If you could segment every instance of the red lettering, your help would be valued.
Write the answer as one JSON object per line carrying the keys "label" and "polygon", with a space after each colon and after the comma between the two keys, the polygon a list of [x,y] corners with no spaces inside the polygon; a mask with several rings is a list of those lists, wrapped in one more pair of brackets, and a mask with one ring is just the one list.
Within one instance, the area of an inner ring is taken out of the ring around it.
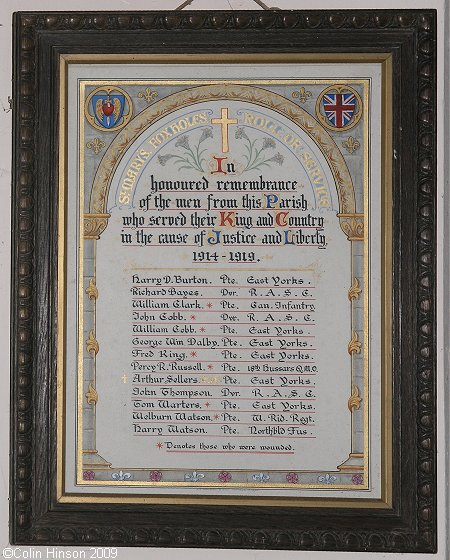
{"label": "red lettering", "polygon": [[235,212],[233,211],[228,212],[224,211],[220,211],[220,224],[218,225],[223,226],[230,225],[231,227],[235,227]]}
{"label": "red lettering", "polygon": [[227,174],[222,168],[222,162],[228,158],[226,157],[221,157],[213,156],[213,158],[216,162],[217,166],[217,169],[213,171],[211,171],[211,175],[212,174],[218,173]]}

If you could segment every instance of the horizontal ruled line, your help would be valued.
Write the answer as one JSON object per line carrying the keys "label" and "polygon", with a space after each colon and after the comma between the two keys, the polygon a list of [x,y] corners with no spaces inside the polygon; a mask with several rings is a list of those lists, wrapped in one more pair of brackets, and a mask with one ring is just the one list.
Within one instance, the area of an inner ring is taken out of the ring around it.
{"label": "horizontal ruled line", "polygon": [[[264,195],[267,191],[266,187],[258,189],[230,189],[226,188],[220,189],[212,189],[206,188],[198,189],[188,188],[181,190],[177,188],[169,189],[162,189],[158,188],[156,192],[152,191],[151,195],[155,195],[160,192],[163,193],[169,193],[173,195],[185,194],[191,196],[194,194],[199,196],[204,195],[208,195],[208,193],[214,192],[224,194],[229,194],[234,196],[242,194],[255,195]],[[300,191],[295,189],[276,190],[274,191],[280,194],[291,195],[300,194]],[[188,208],[184,210],[197,210],[194,208]],[[274,208],[263,208],[268,211]],[[300,209],[290,209],[292,210],[296,210],[300,211]]]}
{"label": "horizontal ruled line", "polygon": [[288,454],[292,455],[296,452],[286,451],[210,451],[207,450],[205,451],[176,450],[166,450],[167,453],[208,453],[231,454]]}
{"label": "horizontal ruled line", "polygon": [[[193,383],[173,384],[154,384],[136,383],[134,382],[130,385],[140,387],[150,386],[155,387],[182,387],[186,386],[205,387],[216,387],[249,388],[265,388],[267,387],[264,385],[250,385],[250,386],[238,384],[218,384],[214,383],[204,384]],[[306,390],[315,388],[315,385],[309,385],[303,388]],[[268,388],[272,387],[277,389],[281,388],[284,389],[288,389],[288,387],[277,386],[269,386]],[[304,386],[291,385],[289,387],[299,388]],[[237,372],[230,372],[234,376]]]}
{"label": "horizontal ruled line", "polygon": [[[186,297],[182,296],[178,297],[141,297],[138,296],[131,298],[133,301],[146,300],[181,300],[179,299],[188,300],[213,300],[228,301],[225,296],[219,297]],[[262,296],[258,297],[233,297],[233,300],[246,300],[259,301],[257,300],[265,301],[269,301],[273,300],[277,301],[284,298],[282,296],[278,297],[269,297]],[[287,300],[292,301],[316,301],[316,298],[291,298],[291,297]]]}
{"label": "horizontal ruled line", "polygon": [[[215,248],[226,247],[265,247],[263,248],[272,247],[282,247],[286,246],[295,247],[321,247],[324,245],[318,244],[309,244],[286,243],[272,244],[238,243],[240,244],[232,243],[218,243],[211,245],[204,246],[196,244],[176,243],[172,244],[168,243],[140,243],[132,244],[123,242],[122,247],[130,246],[139,247],[177,247],[181,248],[186,247],[198,247],[201,251],[208,250]],[[204,263],[204,261],[197,261],[200,262]],[[220,261],[214,261],[218,263]]]}
{"label": "horizontal ruled line", "polygon": [[254,435],[221,435],[195,434],[131,434],[135,437],[154,437],[159,438],[167,436],[174,437],[198,437],[226,438],[230,439],[230,437],[235,438],[266,438],[289,439],[316,439],[316,436],[290,436],[270,435],[260,435],[262,436]]}
{"label": "horizontal ruled line", "polygon": [[[189,212],[191,213],[199,211],[218,212],[222,211],[227,212],[246,211],[244,212],[254,211],[263,213],[271,211],[283,211],[288,210],[292,212],[302,212],[301,208],[232,208],[166,208],[162,209],[156,208],[152,208],[144,211],[147,212],[155,212],[156,214],[160,214],[167,211],[176,211],[181,213],[183,211]],[[211,192],[219,192],[226,195],[226,191],[208,191]],[[227,194],[233,194],[230,190]],[[241,229],[242,229],[242,226],[236,226]]]}
{"label": "horizontal ruled line", "polygon": [[[313,313],[317,311],[314,309],[305,309],[301,310],[287,309],[277,310],[273,309],[259,310],[248,309],[242,310],[231,308],[226,307],[222,309],[213,310],[197,309],[185,310],[181,310],[173,308],[163,308],[159,309],[145,308],[139,312],[145,312],[174,311],[184,311],[188,313],[209,313],[207,312],[216,313],[227,313],[231,314],[236,313],[264,313],[268,314],[277,313],[284,313],[289,312],[289,314],[294,313]],[[137,300],[145,298],[133,298]],[[146,298],[151,300],[153,298]],[[202,324],[202,323],[196,323],[194,324]],[[216,323],[219,324],[225,324],[223,323]],[[209,323],[203,323],[204,325]],[[251,324],[256,324],[254,323],[248,323]]]}
{"label": "horizontal ruled line", "polygon": [[[260,375],[278,375],[282,374],[282,376],[314,376],[318,373],[300,373],[302,372],[295,373],[273,372],[261,372],[259,371],[255,372],[235,371],[215,373],[207,372],[206,371],[201,373],[192,372],[188,372],[189,375],[199,375],[203,374],[214,375],[230,375],[234,376],[239,375],[246,375],[258,373]],[[179,374],[183,374],[183,372],[171,371],[165,371],[163,372],[149,372],[149,374],[156,373],[160,375]],[[129,375],[142,375],[140,374],[132,373]],[[131,383],[137,385],[144,385],[139,383]]]}
{"label": "horizontal ruled line", "polygon": [[228,284],[219,285],[203,284],[164,284],[164,286],[160,285],[152,284],[147,284],[144,283],[140,284],[133,284],[132,287],[141,288],[139,287],[148,288],[152,288],[181,287],[221,288],[229,290],[234,289],[247,288],[264,289],[268,288],[273,289],[313,289],[317,287],[308,285],[302,286],[295,285],[295,286],[288,285],[276,286],[269,285],[251,284],[244,285]]}
{"label": "horizontal ruled line", "polygon": [[[122,229],[130,229],[134,230],[141,229],[155,229],[159,230],[164,229],[193,229],[198,231],[203,230],[214,228],[223,228],[224,226],[180,226],[161,226],[157,225],[153,226],[135,226],[122,226]],[[322,230],[325,228],[322,226],[278,226],[272,225],[274,226],[252,226],[251,228],[233,227],[233,229],[244,231],[248,232],[254,229],[284,230],[287,229],[293,230],[298,229],[317,229]]]}
{"label": "horizontal ruled line", "polygon": [[[158,346],[151,350],[164,350],[168,349],[172,350],[176,349],[181,351],[195,349],[198,351],[203,350],[228,350],[237,352],[238,351],[245,351],[249,350],[258,351],[265,351],[269,350],[269,347],[266,348],[248,347],[234,346],[221,347],[217,346],[213,347],[207,347],[193,346],[185,347],[173,345],[168,347]],[[299,349],[288,348],[284,349],[270,347],[270,351],[299,351]],[[317,349],[308,347],[303,347],[301,351],[317,351]],[[134,361],[138,362],[155,361],[155,360],[152,360],[134,358],[133,362]],[[199,361],[208,361],[207,359],[203,358]],[[152,335],[144,335],[147,336],[154,336]],[[162,360],[157,360],[156,361],[164,361]]]}
{"label": "horizontal ruled line", "polygon": [[[315,322],[303,323],[295,323],[297,322],[286,323],[276,322],[276,326],[315,326]],[[162,325],[166,325],[173,326],[173,321],[167,321],[163,322],[136,322],[132,324],[143,324]],[[196,320],[195,325],[229,325],[229,322],[197,322]],[[245,323],[241,322],[237,323],[232,322],[233,326],[250,325],[256,326],[259,323],[255,322]],[[275,326],[275,324],[269,324],[266,326]],[[175,335],[178,333],[171,333]],[[221,309],[220,312],[224,312]]]}
{"label": "horizontal ruled line", "polygon": [[[147,410],[140,408],[133,408],[133,412],[154,412],[169,412],[174,414],[177,412],[184,412],[187,414],[194,412],[198,413],[198,414],[210,412],[219,412],[231,414],[257,414],[260,416],[263,414],[300,414],[300,412],[275,410],[244,410],[227,408],[226,410],[222,408],[221,409],[209,408],[205,410],[201,408],[181,410],[173,410],[165,408],[152,408],[151,410]],[[303,410],[302,413],[307,414],[316,413],[316,410]],[[225,421],[216,422],[224,425]],[[190,421],[187,419],[185,423]]]}
{"label": "horizontal ruled line", "polygon": [[[145,410],[145,412],[169,412],[173,414],[177,412],[185,412],[186,414],[194,412],[198,413],[198,414],[210,412],[219,412],[231,414],[257,414],[260,416],[264,414],[300,414],[300,412],[275,410],[276,411],[251,410],[247,410],[235,409],[227,408],[226,410],[222,408],[221,409],[209,408],[206,411],[202,408],[191,409],[181,410],[172,410],[165,408],[152,408],[151,411],[147,410],[140,408],[134,408],[132,412],[142,412]],[[303,410],[302,413],[305,414],[310,414],[318,411],[313,410]],[[224,420],[216,422],[224,424],[225,422]],[[190,421],[187,419],[185,423]]]}
{"label": "horizontal ruled line", "polygon": [[[226,364],[230,363],[229,360],[204,360],[210,364]],[[253,359],[254,360],[233,360],[233,364],[237,363],[250,364],[254,363],[257,360]],[[171,363],[180,361],[175,359],[171,360],[145,360],[147,362],[169,362]],[[288,362],[278,362],[275,360],[264,361],[265,364],[283,364]],[[183,360],[183,363],[194,364],[200,363],[198,360]],[[202,370],[197,371],[189,371],[187,372],[179,371],[176,373],[182,373],[195,374],[199,371],[203,373],[208,373]],[[314,364],[317,362],[295,362],[289,361],[290,364]],[[133,371],[132,374],[137,373],[136,371]],[[138,360],[143,362],[144,360]],[[152,373],[151,371],[147,373]]]}
{"label": "horizontal ruled line", "polygon": [[[278,401],[276,400],[283,401],[289,400],[289,402],[300,401],[298,402],[307,401],[315,401],[317,398],[296,398],[296,399],[285,397],[287,398],[260,398],[254,397],[253,401],[254,400],[259,401]],[[157,399],[174,400],[184,400],[186,397],[148,397],[137,395],[132,395],[132,397],[139,397],[139,400],[153,400]],[[199,400],[222,400],[226,397],[200,397],[191,397],[192,399]],[[242,397],[236,397],[232,396],[233,400],[244,400],[248,401],[250,398]],[[207,410],[199,409],[203,412],[207,412]]]}
{"label": "horizontal ruled line", "polygon": [[[266,187],[258,189],[230,189],[226,188],[220,189],[212,189],[206,188],[198,189],[188,188],[181,190],[177,188],[169,189],[162,189],[158,188],[156,192],[152,191],[151,195],[155,195],[160,192],[163,193],[169,193],[173,195],[185,194],[191,196],[194,194],[199,195],[206,195],[209,193],[214,192],[224,194],[229,194],[234,196],[242,194],[242,193],[250,195],[251,194],[255,196],[258,194],[263,195],[268,191]],[[290,195],[300,194],[300,191],[291,188],[287,189],[274,190],[276,193]],[[273,210],[273,208],[263,208],[266,210]],[[187,210],[195,210],[195,208],[188,208]],[[300,209],[291,209],[296,210],[300,211]]]}
{"label": "horizontal ruled line", "polygon": [[[316,426],[312,423],[304,424],[299,423],[295,424],[290,424],[279,423],[275,424],[265,424],[263,425],[268,427],[275,426],[300,427],[301,426]],[[215,422],[201,422],[189,421],[189,425],[216,425],[223,424],[225,421],[218,420]],[[229,421],[225,423],[235,426],[236,425],[254,425],[258,423],[254,422],[248,423],[243,422]],[[153,424],[160,424],[166,421],[138,421],[131,424],[135,425],[146,424],[146,423]],[[186,425],[186,421],[182,422],[170,421],[172,425]],[[308,414],[314,413],[314,411],[308,412]]]}
{"label": "horizontal ruled line", "polygon": [[[174,410],[170,409],[159,409],[151,408],[151,410],[147,410],[142,408],[135,408],[131,410],[134,412],[153,412],[180,413],[208,413],[215,412],[219,413],[240,414],[249,413],[261,415],[266,414],[272,414],[276,413],[279,414],[283,413],[288,414],[300,414],[300,412],[292,411],[265,410],[255,409],[251,410],[233,409],[213,409],[209,408],[206,410],[201,408],[195,409],[178,409]],[[301,411],[305,414],[314,413],[318,411]],[[133,400],[139,400],[134,398],[133,398]]]}
{"label": "horizontal ruled line", "polygon": [[[174,271],[181,271],[185,272],[188,270],[198,271],[199,269],[195,267],[190,268],[182,267],[184,268],[175,267],[177,268],[169,267],[156,267],[131,267],[126,270],[137,271],[147,270],[154,271],[163,271],[165,272],[169,270]],[[311,272],[315,272],[315,268],[300,268],[278,268],[260,269],[260,271],[265,273],[270,272],[286,272],[290,273]],[[220,269],[226,272],[228,272],[228,269]]]}
{"label": "horizontal ruled line", "polygon": [[[189,334],[167,333],[155,333],[151,334],[144,334],[141,336],[150,336],[154,338],[160,338],[164,336],[170,336],[175,338],[184,337],[194,338],[196,334],[198,336],[210,338],[214,336],[222,338],[270,338],[274,339],[281,338],[316,338],[316,335],[299,334],[285,335],[277,334],[272,336],[270,335],[259,335],[245,334],[227,333],[217,334],[193,333]],[[153,323],[132,323],[132,325],[153,325]]]}

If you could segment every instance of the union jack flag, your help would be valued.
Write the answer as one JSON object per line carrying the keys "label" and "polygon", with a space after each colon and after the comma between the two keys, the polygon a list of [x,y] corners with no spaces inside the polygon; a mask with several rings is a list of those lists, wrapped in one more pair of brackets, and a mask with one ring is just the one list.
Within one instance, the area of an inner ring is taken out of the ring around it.
{"label": "union jack flag", "polygon": [[354,115],[356,104],[355,95],[349,92],[347,93],[333,93],[323,95],[323,105],[326,117],[335,128],[342,128],[348,124]]}

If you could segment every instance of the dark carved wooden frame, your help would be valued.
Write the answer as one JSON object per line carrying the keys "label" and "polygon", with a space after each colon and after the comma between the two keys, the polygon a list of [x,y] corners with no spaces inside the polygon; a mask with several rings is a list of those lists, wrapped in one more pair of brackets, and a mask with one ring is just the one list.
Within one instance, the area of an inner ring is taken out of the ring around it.
{"label": "dark carved wooden frame", "polygon": [[[436,552],[436,349],[435,328],[436,234],[436,11],[425,9],[396,11],[317,11],[181,12],[17,13],[14,17],[14,116],[12,268],[11,528],[11,542],[18,544],[47,544],[253,548],[268,549]],[[58,55],[66,53],[265,52],[392,52],[393,58],[394,118],[393,135],[393,287],[394,454],[393,508],[384,510],[267,508],[256,507],[59,504],[56,500],[56,292],[58,191],[57,187]]]}

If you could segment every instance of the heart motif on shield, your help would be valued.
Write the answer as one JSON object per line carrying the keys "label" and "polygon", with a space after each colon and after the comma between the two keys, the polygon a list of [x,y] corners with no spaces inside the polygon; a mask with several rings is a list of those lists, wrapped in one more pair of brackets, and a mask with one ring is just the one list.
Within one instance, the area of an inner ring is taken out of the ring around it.
{"label": "heart motif on shield", "polygon": [[97,89],[90,93],[86,100],[85,112],[87,120],[96,128],[100,130],[113,131],[120,129],[128,123],[132,115],[132,104],[130,96],[122,88],[104,86]]}

